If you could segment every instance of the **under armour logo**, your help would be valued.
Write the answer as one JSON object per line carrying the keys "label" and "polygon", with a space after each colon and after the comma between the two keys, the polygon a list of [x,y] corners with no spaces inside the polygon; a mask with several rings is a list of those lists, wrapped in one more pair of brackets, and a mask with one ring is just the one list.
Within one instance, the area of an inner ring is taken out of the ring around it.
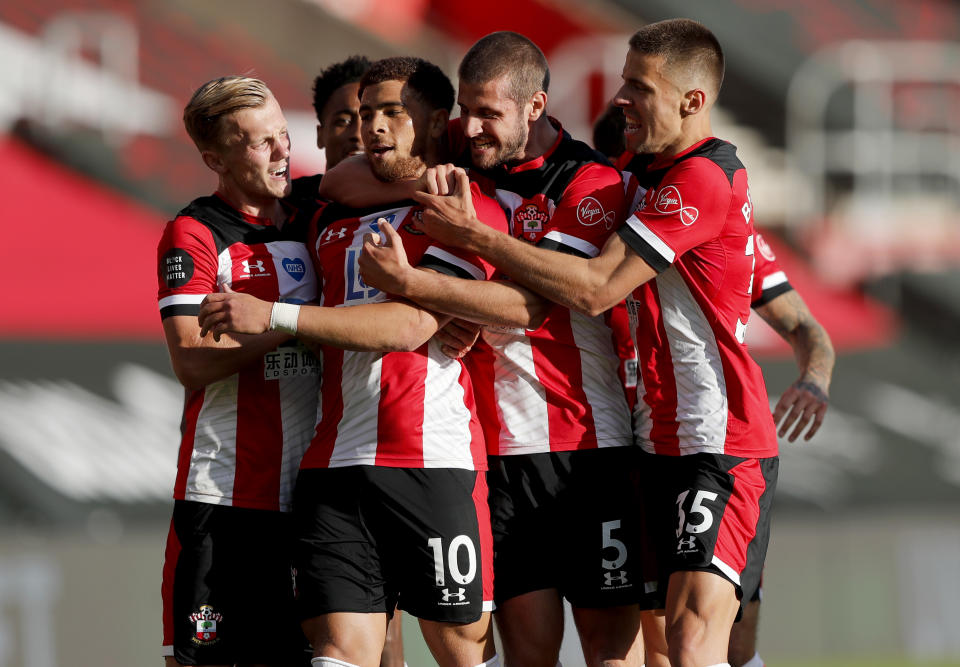
{"label": "under armour logo", "polygon": [[693,550],[695,547],[695,537],[691,535],[687,540],[681,539],[678,541],[677,552],[681,551],[684,547],[688,550]]}
{"label": "under armour logo", "polygon": [[325,234],[323,240],[323,244],[328,243],[335,239],[341,239],[346,236],[347,228],[342,226],[339,230],[335,230],[332,228],[328,229]]}
{"label": "under armour logo", "polygon": [[266,272],[263,264],[263,260],[258,260],[254,263],[252,263],[248,260],[243,260],[242,263],[244,273],[249,274],[255,269],[259,273]]}
{"label": "under armour logo", "polygon": [[454,599],[458,602],[463,602],[466,600],[465,589],[460,587],[457,592],[451,593],[449,589],[445,588],[441,590],[442,594],[442,598],[444,602],[450,602],[451,599]]}
{"label": "under armour logo", "polygon": [[621,585],[625,585],[628,583],[627,572],[622,570],[617,573],[607,572],[604,573],[605,586],[609,587],[614,585],[614,583]]}

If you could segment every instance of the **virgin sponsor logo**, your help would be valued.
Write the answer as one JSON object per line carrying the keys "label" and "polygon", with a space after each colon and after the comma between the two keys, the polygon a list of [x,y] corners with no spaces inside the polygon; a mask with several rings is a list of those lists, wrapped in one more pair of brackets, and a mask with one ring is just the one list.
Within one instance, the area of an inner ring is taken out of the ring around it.
{"label": "virgin sponsor logo", "polygon": [[222,614],[215,611],[213,607],[209,605],[202,605],[198,610],[189,616],[190,621],[195,624],[195,631],[194,635],[191,639],[196,645],[208,646],[218,642],[217,629],[218,623],[222,622],[223,618]]}
{"label": "virgin sponsor logo", "polygon": [[577,218],[580,223],[585,226],[593,226],[603,221],[606,229],[610,229],[614,221],[614,211],[606,212],[598,200],[593,197],[585,197],[579,203],[577,207]]}
{"label": "virgin sponsor logo", "polygon": [[679,189],[673,185],[669,185],[660,190],[657,196],[654,207],[656,211],[668,215],[678,215],[683,225],[688,226],[693,224],[699,218],[699,212],[697,208],[692,206],[684,206]]}
{"label": "virgin sponsor logo", "polygon": [[540,209],[535,204],[527,204],[516,211],[514,217],[516,221],[522,224],[522,228],[524,232],[537,232],[542,231],[544,225],[549,219],[548,214]]}

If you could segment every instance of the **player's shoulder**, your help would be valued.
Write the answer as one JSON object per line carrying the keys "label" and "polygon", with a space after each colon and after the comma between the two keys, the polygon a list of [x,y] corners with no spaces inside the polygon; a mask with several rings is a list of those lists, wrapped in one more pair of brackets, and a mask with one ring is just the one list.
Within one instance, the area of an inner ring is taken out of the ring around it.
{"label": "player's shoulder", "polygon": [[716,138],[710,138],[697,146],[692,150],[684,154],[676,161],[674,168],[683,168],[705,170],[713,168],[717,169],[725,175],[729,183],[733,183],[734,177],[737,172],[746,169],[737,155],[736,146],[726,141]]}

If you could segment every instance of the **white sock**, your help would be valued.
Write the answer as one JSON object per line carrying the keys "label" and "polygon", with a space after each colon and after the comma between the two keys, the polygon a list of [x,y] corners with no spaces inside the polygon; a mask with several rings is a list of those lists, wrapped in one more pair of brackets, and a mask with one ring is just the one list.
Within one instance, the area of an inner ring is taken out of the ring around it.
{"label": "white sock", "polygon": [[743,667],[765,667],[764,662],[757,651],[752,658],[748,661],[741,666]]}
{"label": "white sock", "polygon": [[359,667],[357,665],[333,658],[322,656],[311,658],[311,663],[312,667]]}
{"label": "white sock", "polygon": [[500,667],[500,664],[498,654],[495,654],[492,658],[475,667]]}

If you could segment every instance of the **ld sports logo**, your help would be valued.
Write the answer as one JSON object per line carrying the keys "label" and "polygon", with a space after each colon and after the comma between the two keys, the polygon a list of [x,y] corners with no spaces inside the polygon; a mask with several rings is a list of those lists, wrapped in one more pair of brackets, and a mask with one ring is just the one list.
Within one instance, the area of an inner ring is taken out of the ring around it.
{"label": "ld sports logo", "polygon": [[213,607],[209,605],[202,605],[199,610],[193,613],[189,617],[190,621],[195,622],[195,631],[194,635],[191,639],[196,645],[207,646],[217,643],[220,639],[217,635],[217,624],[222,621],[222,614],[215,611]]}
{"label": "ld sports logo", "polygon": [[668,185],[659,191],[656,197],[656,201],[654,207],[657,212],[669,215],[678,215],[683,225],[688,226],[692,225],[699,218],[699,212],[697,208],[692,206],[684,206],[679,189],[673,185]]}
{"label": "ld sports logo", "polygon": [[586,197],[581,200],[577,206],[577,218],[580,223],[585,226],[593,226],[603,221],[606,229],[610,229],[614,222],[615,215],[613,211],[606,212],[598,200],[593,197]]}

